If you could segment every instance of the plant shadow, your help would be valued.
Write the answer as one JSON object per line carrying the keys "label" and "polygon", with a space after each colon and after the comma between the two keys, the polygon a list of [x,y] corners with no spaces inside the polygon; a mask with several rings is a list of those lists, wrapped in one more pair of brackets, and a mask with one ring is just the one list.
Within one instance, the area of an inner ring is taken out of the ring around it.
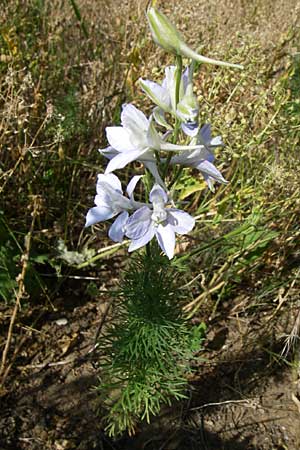
{"label": "plant shadow", "polygon": [[[283,441],[283,432],[278,424],[284,424],[286,436],[295,422],[296,413],[288,394],[290,368],[270,361],[270,354],[281,348],[280,342],[275,342],[269,352],[263,351],[234,353],[230,360],[217,362],[214,366],[204,363],[198,367],[198,372],[194,379],[190,381],[190,397],[188,401],[175,403],[172,407],[163,407],[160,416],[153,418],[151,424],[143,423],[139,425],[135,437],[124,436],[120,439],[112,440],[103,434],[103,416],[105,412],[98,395],[93,388],[98,384],[95,367],[97,360],[97,354],[84,358],[77,358],[74,363],[52,367],[46,367],[33,374],[24,375],[19,387],[2,399],[2,407],[0,419],[0,436],[2,432],[2,450],[23,448],[24,440],[30,439],[30,449],[50,448],[64,441],[66,448],[88,450],[92,449],[139,450],[177,449],[229,450],[252,450],[269,448],[256,443],[258,434],[269,438],[268,444]],[[271,382],[274,386],[271,399],[264,399],[266,387]],[[290,442],[297,438],[290,435]]]}

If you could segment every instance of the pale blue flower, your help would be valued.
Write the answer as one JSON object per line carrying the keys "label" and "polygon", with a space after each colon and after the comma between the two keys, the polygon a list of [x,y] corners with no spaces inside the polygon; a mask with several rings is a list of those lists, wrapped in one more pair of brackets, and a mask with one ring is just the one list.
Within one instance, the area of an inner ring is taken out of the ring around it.
{"label": "pale blue flower", "polygon": [[[154,153],[148,152],[147,155],[142,155],[138,160],[138,161],[143,163],[144,165],[150,172],[153,176],[156,182],[162,186],[162,187],[166,187],[159,173]],[[100,149],[99,152],[108,159],[110,160],[117,156],[120,153],[115,150],[115,149],[110,146],[105,149]]]}
{"label": "pale blue flower", "polygon": [[174,256],[175,244],[175,233],[184,234],[191,231],[195,224],[195,219],[187,213],[175,208],[165,208],[168,201],[168,196],[161,186],[155,184],[150,193],[149,199],[152,204],[152,208],[146,205],[136,210],[128,220],[125,226],[125,234],[131,241],[129,248],[130,252],[142,247],[148,243],[155,236],[162,250],[170,259]]}
{"label": "pale blue flower", "polygon": [[166,128],[171,129],[165,118],[164,113],[167,112],[180,119],[186,126],[182,127],[185,133],[191,136],[191,131],[198,126],[197,119],[198,121],[199,108],[196,97],[193,93],[193,86],[192,81],[193,73],[193,69],[188,67],[186,69],[181,76],[181,79],[179,91],[179,101],[177,105],[176,100],[176,66],[169,66],[165,68],[165,77],[161,85],[150,80],[138,79],[143,90],[158,107],[154,109],[153,114],[155,121]]}
{"label": "pale blue flower", "polygon": [[136,160],[142,162],[155,178],[156,181],[163,186],[163,182],[159,175],[156,164],[155,151],[187,151],[202,147],[197,144],[193,145],[178,145],[165,142],[163,138],[159,134],[155,128],[152,119],[147,119],[143,113],[134,106],[130,104],[125,104],[123,108],[121,116],[121,122],[122,126],[106,127],[107,138],[110,145],[105,149],[98,150],[110,160],[105,171],[106,174],[113,172],[115,170],[123,168],[129,163]]}
{"label": "pale blue flower", "polygon": [[112,218],[118,215],[117,218],[111,226],[109,230],[109,237],[116,242],[122,242],[124,235],[124,227],[128,221],[129,215],[128,211],[132,211],[141,207],[142,204],[134,200],[133,193],[135,187],[141,176],[134,176],[129,183],[126,189],[129,198],[123,195],[121,183],[117,176],[113,174],[99,174],[97,180],[95,202],[96,206],[89,210],[86,217],[86,227]]}
{"label": "pale blue flower", "polygon": [[224,145],[220,136],[212,138],[211,135],[211,128],[210,124],[205,124],[197,133],[195,140],[201,147],[189,152],[183,152],[171,158],[170,164],[178,164],[184,167],[191,167],[199,170],[205,179],[210,189],[214,191],[213,184],[213,180],[224,184],[228,183],[217,168],[214,166],[213,162],[215,158],[213,151],[214,148]]}
{"label": "pale blue flower", "polygon": [[131,104],[125,104],[121,114],[121,126],[106,127],[106,132],[107,138],[110,145],[108,148],[100,151],[104,155],[108,152],[110,159],[110,161],[106,169],[105,173],[110,173],[117,169],[123,168],[129,163],[141,158],[153,160],[154,158],[152,147],[155,146],[155,140],[159,141],[159,137],[155,134],[155,130],[151,127],[151,123],[144,114]]}
{"label": "pale blue flower", "polygon": [[121,116],[121,126],[106,127],[107,138],[110,145],[107,149],[99,150],[104,155],[108,153],[111,159],[106,169],[105,173],[110,173],[117,169],[124,168],[130,162],[135,160],[144,161],[155,161],[154,150],[159,151],[183,151],[198,148],[200,145],[178,145],[165,142],[155,128],[151,116],[148,120],[145,115],[132,104],[124,104]]}

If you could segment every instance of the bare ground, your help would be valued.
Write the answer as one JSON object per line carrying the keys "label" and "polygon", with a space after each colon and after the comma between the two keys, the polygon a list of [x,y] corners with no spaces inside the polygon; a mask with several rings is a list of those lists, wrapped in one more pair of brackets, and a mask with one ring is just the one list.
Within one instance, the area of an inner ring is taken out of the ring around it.
{"label": "bare ground", "polygon": [[[103,296],[96,301],[81,302],[80,298],[74,299],[78,306],[73,307],[61,301],[57,301],[55,312],[32,310],[32,315],[41,314],[34,328],[26,328],[27,340],[16,360],[7,385],[7,391],[1,397],[0,430],[1,450],[37,449],[121,449],[163,449],[260,450],[279,449],[298,450],[300,446],[300,375],[296,360],[286,360],[285,364],[275,359],[284,346],[283,333],[293,320],[291,311],[282,312],[272,319],[272,327],[268,325],[273,312],[261,311],[261,319],[245,312],[245,303],[237,299],[221,307],[217,317],[209,324],[207,340],[204,351],[199,354],[199,359],[190,378],[189,400],[169,408],[164,408],[160,417],[153,420],[151,425],[141,423],[135,436],[112,441],[103,434],[102,411],[96,391],[99,355],[94,347],[97,331],[101,325],[109,304]],[[59,325],[59,319],[67,319],[66,325]]]}

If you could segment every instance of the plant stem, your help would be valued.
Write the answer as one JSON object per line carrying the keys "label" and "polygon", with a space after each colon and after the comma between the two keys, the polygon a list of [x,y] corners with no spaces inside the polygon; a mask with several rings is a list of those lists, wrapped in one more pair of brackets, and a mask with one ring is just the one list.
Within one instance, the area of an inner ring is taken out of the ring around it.
{"label": "plant stem", "polygon": [[38,196],[33,196],[33,205],[32,220],[30,228],[25,238],[25,246],[24,252],[21,259],[22,263],[22,268],[21,273],[17,276],[18,287],[18,291],[16,295],[16,299],[14,309],[11,317],[7,335],[7,337],[2,356],[2,359],[0,369],[0,375],[1,379],[0,383],[0,387],[4,386],[5,381],[12,366],[12,361],[6,369],[6,365],[9,351],[13,337],[13,330],[17,315],[18,311],[21,306],[21,301],[24,296],[25,292],[25,278],[27,271],[29,263],[29,258],[31,247],[32,236],[34,231],[35,222],[37,217],[39,213],[39,200]]}
{"label": "plant stem", "polygon": [[180,86],[181,82],[182,68],[182,58],[179,54],[177,57],[176,55],[176,78],[175,97],[175,101],[176,107],[179,102]]}
{"label": "plant stem", "polygon": [[[180,94],[180,90],[182,71],[182,58],[179,54],[176,57],[176,78],[175,83],[176,81],[175,88],[175,109],[177,108],[177,104],[179,103]],[[173,144],[176,144],[180,127],[180,121],[176,116],[175,121],[174,132],[172,142],[173,140]],[[172,152],[169,152],[165,165],[163,172],[163,179],[165,180],[170,162],[172,157]]]}
{"label": "plant stem", "polygon": [[76,0],[70,0],[70,2],[74,11],[76,17],[78,21],[84,35],[87,40],[89,37],[89,35],[84,21],[82,17],[78,6],[76,2]]}

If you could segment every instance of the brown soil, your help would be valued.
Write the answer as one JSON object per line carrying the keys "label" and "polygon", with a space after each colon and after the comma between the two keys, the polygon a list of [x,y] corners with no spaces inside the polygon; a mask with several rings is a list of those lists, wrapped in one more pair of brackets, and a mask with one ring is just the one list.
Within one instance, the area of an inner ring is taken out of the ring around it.
{"label": "brown soil", "polygon": [[[55,312],[33,310],[28,323],[35,317],[39,317],[34,329],[23,325],[23,332],[27,337],[11,371],[7,388],[1,399],[0,426],[0,450],[79,449],[83,450],[100,449],[145,449],[186,450],[190,449],[229,450],[300,450],[300,375],[296,365],[279,363],[275,358],[283,347],[282,332],[294,320],[289,310],[272,319],[272,327],[267,326],[272,313],[261,312],[261,320],[257,321],[257,310],[254,316],[245,314],[245,304],[238,299],[229,304],[223,304],[220,308],[218,315],[209,325],[205,349],[201,352],[190,381],[189,401],[163,409],[159,418],[155,418],[151,425],[141,424],[135,436],[112,441],[105,436],[101,428],[101,406],[94,386],[98,384],[97,377],[99,373],[97,348],[94,347],[95,337],[110,304],[101,296],[97,301],[90,301],[80,304],[80,299],[71,299],[78,305],[72,309],[64,302],[57,301]],[[58,319],[68,319],[66,325],[59,325]]]}

